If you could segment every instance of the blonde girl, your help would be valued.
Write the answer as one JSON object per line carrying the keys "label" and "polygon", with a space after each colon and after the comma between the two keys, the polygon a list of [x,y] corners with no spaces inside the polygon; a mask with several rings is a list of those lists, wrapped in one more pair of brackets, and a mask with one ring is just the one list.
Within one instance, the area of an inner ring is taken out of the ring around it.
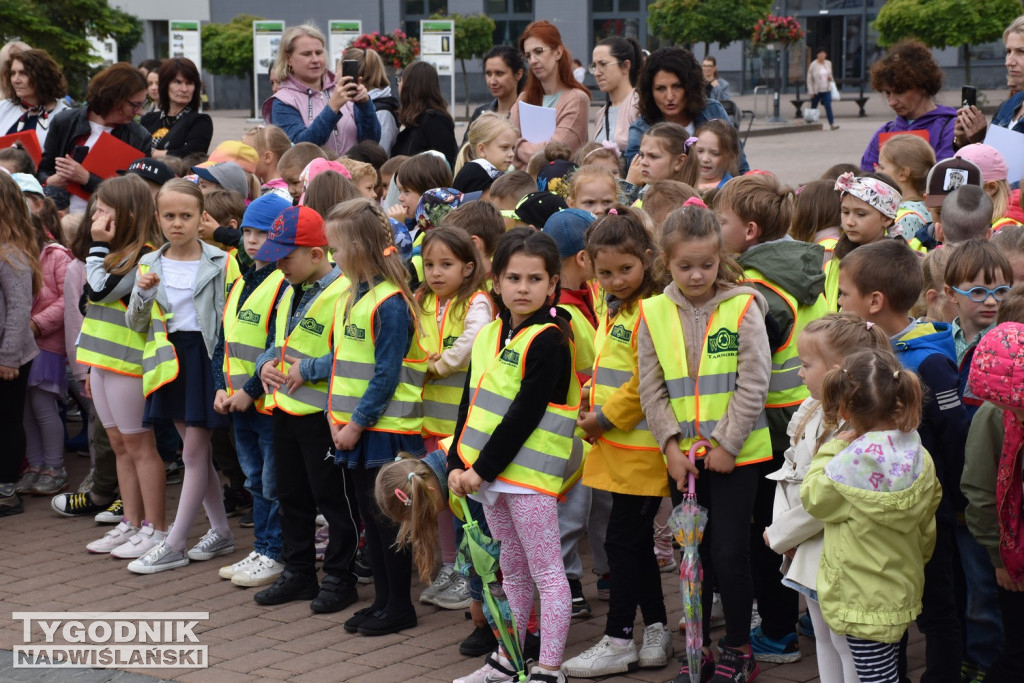
{"label": "blonde girl", "polygon": [[[637,327],[640,322],[640,302],[657,292],[653,271],[656,247],[635,210],[622,209],[597,221],[588,231],[587,252],[602,289],[608,293],[606,312],[601,316],[596,339],[596,354],[591,391],[591,409],[580,415],[578,423],[592,442],[584,467],[583,484],[612,497],[604,547],[607,553],[610,588],[609,612],[603,636],[598,643],[562,666],[569,675],[590,678],[626,672],[636,667],[659,668],[666,664],[673,651],[659,573],[660,569],[654,553],[654,520],[664,497],[670,495],[664,465],[658,444],[647,428],[637,392]],[[638,606],[644,621],[643,646],[638,653],[633,640],[633,626]]]}
{"label": "blonde girl", "polygon": [[955,300],[946,296],[944,286],[944,275],[946,264],[953,250],[948,248],[931,250],[922,262],[923,284],[922,291],[915,305],[909,313],[916,319],[924,318],[926,321],[951,323],[958,314]]}
{"label": "blonde girl", "polygon": [[427,355],[420,344],[417,328],[418,308],[408,284],[408,272],[396,248],[390,222],[373,200],[358,198],[342,203],[331,211],[324,226],[329,245],[334,249],[339,268],[352,283],[338,304],[333,340],[335,360],[327,416],[336,451],[336,465],[348,468],[365,528],[366,554],[374,575],[374,599],[370,606],[360,610],[343,625],[347,631],[368,636],[383,635],[414,627],[418,621],[410,597],[411,559],[408,551],[396,547],[397,526],[379,517],[374,501],[374,486],[378,470],[401,450],[420,457],[426,452],[421,434],[423,418],[421,398],[427,367]]}
{"label": "blonde girl", "polygon": [[824,265],[832,258],[841,233],[840,227],[841,219],[841,200],[834,188],[835,183],[831,180],[814,180],[800,187],[796,193],[792,220],[788,234],[795,240],[812,243],[821,244],[825,250]]}
{"label": "blonde girl", "polygon": [[902,198],[890,236],[901,237],[908,243],[915,239],[918,232],[932,221],[932,216],[924,202],[924,197],[928,172],[936,162],[934,150],[923,138],[910,134],[894,135],[882,145],[875,170],[891,177],[897,182]]}
{"label": "blonde girl", "polygon": [[840,365],[846,356],[866,348],[887,349],[890,344],[879,326],[868,324],[852,313],[836,313],[811,322],[805,327],[797,341],[801,364],[800,375],[810,394],[791,419],[788,430],[790,446],[785,453],[785,464],[767,477],[777,482],[772,523],[764,531],[764,542],[783,558],[783,584],[804,595],[817,637],[816,644],[819,677],[824,681],[858,681],[849,646],[844,638],[830,631],[824,621],[817,599],[817,573],[824,536],[822,523],[810,516],[800,503],[799,493],[800,485],[819,446],[833,438],[838,425],[826,425],[821,402],[822,383],[826,374]]}
{"label": "blonde girl", "polygon": [[997,245],[1010,262],[1014,275],[1014,284],[1024,282],[1024,226],[1010,225],[1003,228],[991,237],[991,241]]}
{"label": "blonde girl", "polygon": [[349,170],[351,177],[351,181],[355,186],[361,196],[373,200],[377,200],[377,192],[379,185],[379,177],[377,171],[371,164],[343,157],[338,160]]}
{"label": "blonde girl", "polygon": [[581,148],[574,159],[574,163],[579,167],[590,164],[598,165],[606,168],[617,179],[621,178],[620,153],[608,147],[601,143],[593,142],[589,142]]}
{"label": "blonde girl", "polygon": [[696,139],[688,135],[684,127],[676,123],[662,122],[652,126],[643,134],[638,153],[629,167],[623,189],[628,201],[632,202],[641,196],[643,188],[661,180],[676,180],[696,187],[698,178],[697,165],[693,163],[687,164],[687,155]]}
{"label": "blonde girl", "polygon": [[8,176],[0,179],[0,209],[5,217],[0,223],[0,298],[5,303],[1,322],[4,332],[0,340],[0,421],[6,441],[0,463],[0,516],[23,513],[23,503],[15,490],[26,448],[26,440],[23,417],[30,367],[38,352],[30,322],[33,298],[42,286],[39,252],[25,199],[16,182]]}
{"label": "blonde girl", "polygon": [[588,165],[580,168],[573,173],[566,202],[570,208],[577,208],[590,212],[599,218],[606,215],[618,202],[618,185],[613,175],[604,166]]}
{"label": "blonde girl", "polygon": [[292,199],[287,182],[283,180],[278,167],[281,157],[291,148],[291,142],[284,130],[277,126],[269,124],[255,127],[245,132],[242,138],[242,142],[254,148],[258,156],[254,173],[261,183],[260,190],[260,195],[274,193],[288,200]]}
{"label": "blonde girl", "polygon": [[[234,537],[229,527],[221,495],[221,484],[212,460],[211,431],[228,426],[227,418],[215,411],[211,359],[218,340],[226,294],[229,255],[199,239],[199,224],[204,208],[204,197],[196,185],[180,178],[164,185],[156,196],[156,218],[167,242],[154,252],[140,259],[138,276],[126,314],[126,323],[136,331],[148,333],[144,358],[143,389],[146,395],[144,422],[150,424],[173,422],[182,440],[185,471],[174,527],[163,541],[127,567],[134,573],[150,574],[185,566],[192,560],[208,560],[234,551]],[[212,526],[196,545],[186,551],[187,538],[201,506]]]}
{"label": "blonde girl", "polygon": [[921,419],[922,391],[917,375],[903,368],[889,348],[871,348],[851,354],[825,375],[821,392],[826,428],[846,423],[833,439],[818,450],[799,489],[803,509],[824,524],[824,538],[815,585],[823,618],[832,633],[845,636],[860,680],[898,681],[899,641],[921,610],[925,567],[935,546],[935,513],[942,495],[932,459],[922,445],[917,429]]}
{"label": "blonde girl", "polygon": [[1005,160],[1000,151],[988,145],[978,143],[964,146],[957,151],[955,156],[975,163],[982,172],[983,188],[993,202],[992,225],[993,233],[997,233],[1004,227],[1015,225],[1020,225],[1018,221],[1008,215],[1008,209],[1011,191],[1008,181],[1008,168]]}
{"label": "blonde girl", "polygon": [[467,136],[467,141],[459,152],[454,170],[455,178],[452,186],[463,192],[470,192],[488,189],[491,182],[509,169],[513,160],[518,133],[507,118],[494,112],[485,112],[470,125]]}
{"label": "blonde girl", "polygon": [[693,144],[691,156],[697,157],[693,161],[698,165],[698,189],[703,190],[721,187],[737,173],[737,165],[740,149],[739,140],[736,129],[728,122],[718,119],[714,119],[701,125],[696,132],[697,141]]}
{"label": "blonde girl", "polygon": [[[713,591],[704,591],[704,648],[700,676],[705,681],[714,674],[732,680],[751,680],[759,671],[749,643],[753,587],[750,562],[749,528],[760,469],[751,465],[771,459],[771,449],[764,409],[771,366],[771,354],[764,322],[768,304],[754,289],[738,285],[743,273],[724,249],[720,225],[712,211],[694,203],[670,214],[662,227],[662,260],[672,279],[664,293],[640,302],[641,320],[637,330],[640,399],[650,430],[666,460],[670,476],[683,491],[689,473],[697,475],[697,499],[709,512],[709,521],[699,550],[706,571],[718,575],[726,624],[725,640],[717,670],[711,652],[710,624]],[[685,454],[698,439],[710,439],[711,445],[695,468]],[[712,383],[716,378],[737,374],[741,367],[743,379],[724,387]],[[722,402],[709,403],[697,398],[710,393],[724,394]],[[680,675],[690,676],[687,664]]]}
{"label": "blonde girl", "polygon": [[838,311],[838,284],[841,259],[857,247],[876,242],[885,238],[894,224],[902,198],[895,180],[883,173],[874,173],[855,176],[851,171],[839,176],[834,185],[835,191],[839,193],[841,204],[841,227],[843,231],[835,248],[834,256],[825,266],[825,295],[829,312]]}
{"label": "blonde girl", "polygon": [[[117,479],[123,505],[123,520],[103,537],[87,545],[89,552],[108,553],[119,559],[137,559],[165,538],[165,467],[157,451],[153,430],[144,423],[143,356],[146,334],[132,329],[125,320],[127,303],[134,288],[139,260],[163,241],[156,221],[154,199],[146,182],[132,174],[104,181],[97,190],[91,225],[92,242],[86,262],[88,304],[75,360],[91,368],[85,386],[92,397],[96,413],[107,433],[116,459]],[[87,493],[67,496],[57,495],[50,505],[62,515],[81,514],[80,510],[105,503]]]}

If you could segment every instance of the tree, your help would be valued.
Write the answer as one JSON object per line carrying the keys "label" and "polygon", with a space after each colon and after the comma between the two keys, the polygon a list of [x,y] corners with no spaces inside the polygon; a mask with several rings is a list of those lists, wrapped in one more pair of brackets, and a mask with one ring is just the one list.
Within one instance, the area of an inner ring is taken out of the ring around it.
{"label": "tree", "polygon": [[262,20],[262,17],[243,14],[235,16],[229,23],[208,23],[201,26],[203,68],[211,74],[235,76],[240,78],[248,76],[251,84],[253,59],[253,21]]}
{"label": "tree", "polygon": [[970,45],[990,42],[1001,38],[1003,31],[1021,12],[1021,0],[891,0],[883,5],[873,25],[879,34],[879,45],[888,46],[908,37],[915,37],[929,47],[940,48],[963,46],[966,82],[971,82]]}
{"label": "tree", "polygon": [[773,0],[658,0],[648,8],[648,21],[653,34],[674,44],[685,45],[704,43],[704,56],[708,55],[710,44],[715,42],[722,48],[735,41],[749,38],[757,21],[768,15],[773,5]]}
{"label": "tree", "polygon": [[[469,87],[469,79],[466,61],[483,57],[493,46],[493,36],[495,29],[495,23],[490,17],[483,15],[464,15],[456,14],[449,17],[454,20],[455,58],[460,61],[464,84],[464,102],[466,115],[468,119],[470,102]],[[447,18],[443,13],[436,13],[430,19],[442,19]]]}
{"label": "tree", "polygon": [[97,67],[87,35],[103,39],[114,39],[118,46],[119,56],[123,56],[138,44],[142,37],[142,25],[135,16],[109,6],[106,0],[0,0],[0,34],[4,42],[18,38],[35,48],[45,50],[60,65],[67,79],[71,96],[80,98]]}

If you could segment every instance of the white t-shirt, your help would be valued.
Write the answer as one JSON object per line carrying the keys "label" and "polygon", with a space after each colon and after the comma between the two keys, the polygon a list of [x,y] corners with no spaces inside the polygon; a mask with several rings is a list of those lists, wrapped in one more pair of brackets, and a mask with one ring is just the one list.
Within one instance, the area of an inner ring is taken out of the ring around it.
{"label": "white t-shirt", "polygon": [[[94,146],[103,132],[111,133],[113,128],[89,121],[90,130],[90,134],[84,145],[90,148]],[[70,199],[69,212],[84,212],[88,203],[86,199],[83,199],[74,194],[70,194]]]}
{"label": "white t-shirt", "polygon": [[[609,106],[607,109],[607,131],[613,136],[616,129],[619,106]],[[606,128],[604,116],[598,123],[598,130],[594,140],[598,142],[603,142],[609,140],[605,133]]]}
{"label": "white t-shirt", "polygon": [[161,266],[163,270],[162,283],[166,291],[169,305],[173,314],[168,323],[168,332],[189,331],[201,331],[197,318],[193,298],[194,288],[200,260],[190,261],[180,261],[161,256]]}

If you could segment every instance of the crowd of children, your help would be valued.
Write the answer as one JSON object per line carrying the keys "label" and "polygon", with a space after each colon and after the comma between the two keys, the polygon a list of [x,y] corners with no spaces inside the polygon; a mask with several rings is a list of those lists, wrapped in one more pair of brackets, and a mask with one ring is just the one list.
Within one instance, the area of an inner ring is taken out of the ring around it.
{"label": "crowd of children", "polygon": [[[941,161],[921,137],[897,134],[882,145],[873,174],[839,164],[793,191],[765,170],[739,176],[741,148],[731,122],[711,120],[693,130],[665,121],[648,128],[628,169],[608,145],[588,144],[574,156],[559,142],[541,148],[523,171],[509,171],[519,133],[502,115],[484,114],[473,122],[454,168],[437,152],[389,159],[355,148],[345,158],[264,125],[191,165],[145,158],[98,187],[84,214],[66,216],[29,173],[0,173],[0,420],[11,440],[0,474],[0,516],[23,511],[22,495],[50,496],[53,511],[115,525],[85,550],[129,561],[128,571],[149,575],[236,552],[229,514],[248,509],[255,542],[246,556],[217,570],[263,606],[306,600],[314,613],[336,613],[358,603],[357,582],[373,580],[373,600],[346,617],[344,630],[371,638],[415,627],[414,576],[427,587],[415,599],[447,609],[470,609],[474,628],[459,652],[486,660],[459,683],[516,681],[518,657],[487,624],[480,578],[456,570],[464,513],[453,497],[468,497],[470,515],[500,543],[501,586],[535,682],[551,683],[668,666],[676,652],[668,615],[679,599],[663,592],[661,574],[677,567],[665,519],[695,476],[695,498],[709,513],[699,551],[703,566],[703,645],[698,672],[684,658],[675,681],[746,682],[758,676],[760,663],[793,663],[801,658],[798,632],[813,632],[822,682],[907,681],[906,644],[913,621],[925,638],[925,681],[1024,681],[1024,528],[1021,524],[1024,375],[1024,228],[1010,216],[1007,164],[994,148],[976,143]],[[570,658],[564,655],[572,620],[591,615],[579,545],[588,538],[599,598],[610,602],[600,640]],[[93,470],[77,492],[69,492],[61,420],[68,394],[81,408]],[[170,517],[164,501],[183,463],[178,507]],[[189,542],[201,508],[209,530]],[[694,465],[686,453],[705,440]]]}

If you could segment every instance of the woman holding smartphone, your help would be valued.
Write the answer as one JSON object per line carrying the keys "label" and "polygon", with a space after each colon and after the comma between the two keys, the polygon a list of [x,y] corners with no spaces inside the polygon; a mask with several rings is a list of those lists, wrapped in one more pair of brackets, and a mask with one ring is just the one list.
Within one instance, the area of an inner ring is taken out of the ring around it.
{"label": "woman holding smartphone", "polygon": [[282,85],[273,96],[271,120],[285,131],[293,143],[309,142],[329,148],[343,156],[356,143],[365,140],[379,142],[381,130],[374,106],[365,87],[356,78],[343,76],[338,82],[334,73],[327,68],[326,41],[322,32],[311,23],[288,28],[283,35],[271,77]]}

